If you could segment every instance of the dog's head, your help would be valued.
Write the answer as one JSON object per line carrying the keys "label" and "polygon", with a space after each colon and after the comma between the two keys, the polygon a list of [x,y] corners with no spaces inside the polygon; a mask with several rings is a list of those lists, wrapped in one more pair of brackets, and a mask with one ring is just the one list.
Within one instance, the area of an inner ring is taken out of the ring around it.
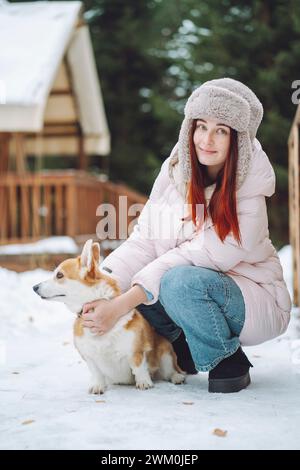
{"label": "dog's head", "polygon": [[[69,309],[75,313],[79,313],[85,303],[93,301],[100,298],[108,298],[113,297],[116,289],[111,279],[99,271],[100,255],[100,248],[99,243],[95,243],[90,239],[85,244],[80,256],[63,261],[55,270],[52,278],[33,286],[33,290],[43,299],[62,302],[66,304]],[[106,284],[106,289],[102,289],[99,293],[99,284],[102,282]]]}

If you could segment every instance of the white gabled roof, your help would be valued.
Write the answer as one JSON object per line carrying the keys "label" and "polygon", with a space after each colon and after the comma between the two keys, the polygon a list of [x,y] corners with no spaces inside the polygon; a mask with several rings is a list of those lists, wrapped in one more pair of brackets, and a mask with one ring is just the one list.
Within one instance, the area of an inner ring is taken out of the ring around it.
{"label": "white gabled roof", "polygon": [[91,137],[94,143],[91,150],[95,153],[106,154],[110,151],[110,139],[98,77],[88,28],[84,25],[76,28],[82,7],[82,2],[47,1],[10,4],[0,0],[0,131],[12,132],[16,131],[31,132],[38,132],[42,130],[44,121],[44,114],[48,96],[63,58],[66,54],[70,66],[73,84],[78,104],[80,120],[85,137]]}

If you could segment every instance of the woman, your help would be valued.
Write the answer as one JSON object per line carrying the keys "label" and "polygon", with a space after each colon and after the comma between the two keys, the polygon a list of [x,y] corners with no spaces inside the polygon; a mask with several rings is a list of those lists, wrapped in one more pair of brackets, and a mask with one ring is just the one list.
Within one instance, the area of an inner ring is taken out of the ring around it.
{"label": "woman", "polygon": [[257,97],[247,86],[233,79],[225,78],[206,82],[194,91],[187,102],[178,142],[170,156],[163,164],[146,205],[131,236],[102,262],[102,269],[108,271],[119,281],[123,294],[110,301],[97,301],[85,306],[84,313],[95,307],[94,313],[86,313],[85,325],[100,335],[108,331],[123,314],[136,307],[159,333],[171,341],[178,356],[179,365],[189,373],[209,370],[209,392],[237,392],[250,384],[249,369],[251,365],[240,345],[255,345],[280,335],[286,330],[290,319],[291,302],[284,280],[279,258],[269,238],[268,223],[265,198],[274,194],[275,178],[273,168],[255,136],[263,114],[263,108]]}

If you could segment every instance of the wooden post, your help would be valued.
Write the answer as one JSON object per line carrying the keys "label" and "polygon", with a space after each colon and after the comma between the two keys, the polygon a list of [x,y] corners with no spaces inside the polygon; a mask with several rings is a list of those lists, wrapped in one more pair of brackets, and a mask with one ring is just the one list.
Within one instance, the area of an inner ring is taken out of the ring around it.
{"label": "wooden post", "polygon": [[10,181],[9,188],[9,217],[11,226],[10,230],[11,230],[10,234],[11,238],[16,238],[17,236],[17,228],[18,224],[17,219],[17,190],[16,186],[13,181]]}
{"label": "wooden post", "polygon": [[293,216],[294,232],[294,262],[293,260],[294,268],[294,303],[298,306],[300,302],[300,260],[300,190],[299,169],[300,171],[299,162],[299,124],[297,123],[294,127],[294,140],[293,159],[292,166],[293,164],[294,182],[294,212]]}
{"label": "wooden post", "polygon": [[67,218],[66,227],[66,235],[73,237],[77,235],[76,226],[76,222],[78,214],[77,213],[77,207],[75,199],[76,195],[75,188],[75,181],[73,180],[66,185],[66,220]]}
{"label": "wooden post", "polygon": [[55,188],[55,235],[59,235],[63,234],[63,214],[64,208],[63,193],[63,189],[62,185],[57,185]]}
{"label": "wooden post", "polygon": [[40,215],[39,211],[41,206],[41,186],[38,181],[33,185],[32,190],[32,209],[33,217],[31,223],[32,221],[32,234],[33,238],[42,236],[41,235],[40,220]]}
{"label": "wooden post", "polygon": [[80,134],[78,138],[78,145],[79,159],[78,168],[81,170],[86,171],[87,169],[87,156],[85,152],[84,145],[84,138],[82,133],[80,130]]}
{"label": "wooden post", "polygon": [[21,199],[20,201],[21,221],[21,238],[25,238],[30,236],[30,211],[29,186],[27,182],[26,181],[21,183],[20,188],[20,195]]}
{"label": "wooden post", "polygon": [[7,214],[8,208],[8,196],[7,185],[6,185],[3,177],[2,176],[2,181],[0,181],[0,218],[1,216],[0,225],[0,241],[6,238],[8,234]]}
{"label": "wooden post", "polygon": [[43,207],[45,208],[44,221],[44,235],[49,236],[53,235],[51,224],[52,216],[51,192],[51,185],[45,183],[44,188],[44,198]]}
{"label": "wooden post", "polygon": [[298,112],[297,114],[291,130],[288,144],[289,150],[289,219],[290,241],[292,249],[292,259],[293,281],[293,302],[296,306],[300,306],[300,170],[299,127]]}
{"label": "wooden post", "polygon": [[1,133],[0,136],[0,174],[3,173],[7,173],[9,165],[9,148],[10,134],[8,133]]}
{"label": "wooden post", "polygon": [[16,154],[16,172],[21,175],[25,173],[26,169],[26,163],[25,158],[26,158],[24,134],[19,132],[14,134],[15,138]]}
{"label": "wooden post", "polygon": [[8,194],[7,187],[4,181],[5,174],[8,170],[9,158],[9,143],[10,135],[7,133],[1,133],[0,136],[0,179],[2,175],[2,180],[0,184],[0,238],[4,240],[7,236],[8,226],[7,226]]}

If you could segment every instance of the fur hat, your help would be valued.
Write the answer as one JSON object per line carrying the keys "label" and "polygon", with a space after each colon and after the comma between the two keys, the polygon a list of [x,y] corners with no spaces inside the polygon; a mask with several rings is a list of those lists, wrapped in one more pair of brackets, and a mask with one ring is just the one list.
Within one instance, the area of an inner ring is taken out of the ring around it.
{"label": "fur hat", "polygon": [[178,155],[176,154],[171,158],[170,165],[170,175],[172,165],[179,160],[180,169],[182,181],[186,183],[191,179],[191,166],[189,152],[189,135],[193,119],[204,118],[210,118],[217,119],[234,129],[238,132],[238,144],[237,189],[240,188],[247,174],[252,154],[252,148],[258,127],[261,122],[263,115],[263,108],[261,103],[255,94],[244,84],[236,80],[229,78],[222,78],[206,82],[196,89],[193,92],[187,101],[184,111],[185,117],[182,123],[179,135],[178,146]]}

